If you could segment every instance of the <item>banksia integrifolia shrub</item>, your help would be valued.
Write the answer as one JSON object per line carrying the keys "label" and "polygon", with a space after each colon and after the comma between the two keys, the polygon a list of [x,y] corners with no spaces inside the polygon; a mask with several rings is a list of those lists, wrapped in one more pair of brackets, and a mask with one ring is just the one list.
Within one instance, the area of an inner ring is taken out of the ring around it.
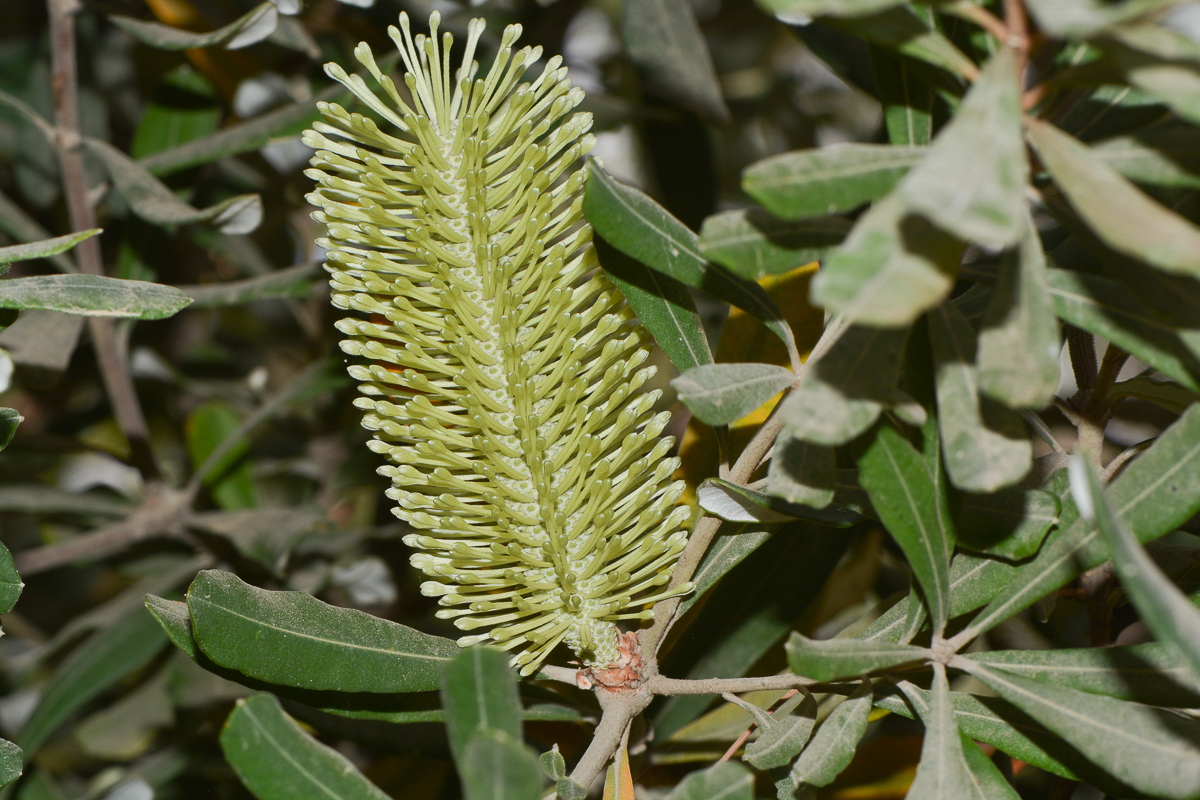
{"label": "banksia integrifolia shrub", "polygon": [[396,514],[415,529],[404,541],[417,550],[411,562],[434,579],[421,587],[462,630],[481,631],[458,640],[463,645],[487,641],[511,651],[523,674],[531,674],[558,643],[567,643],[587,665],[604,667],[618,658],[616,620],[647,619],[684,544],[690,509],[677,505],[683,486],[669,481],[679,462],[668,455],[673,441],[659,436],[669,416],[651,411],[659,393],[638,391],[654,371],[645,365],[649,340],[618,292],[599,268],[583,212],[581,158],[593,145],[590,114],[573,112],[583,93],[572,88],[557,56],[531,82],[521,82],[541,48],[512,49],[521,26],[506,27],[498,54],[484,78],[473,58],[485,23],[473,19],[459,67],[451,71],[451,34],[438,37],[439,14],[430,18],[432,36],[412,35],[405,14],[390,32],[406,68],[405,91],[382,73],[366,43],[354,51],[382,91],[330,64],[326,70],[372,112],[364,116],[327,103],[305,140],[318,150],[309,173],[319,184],[310,198],[328,231],[328,262],[335,306],[361,313],[338,322],[344,351],[360,360],[349,371],[361,384],[364,425],[374,433],[372,449],[387,456]]}

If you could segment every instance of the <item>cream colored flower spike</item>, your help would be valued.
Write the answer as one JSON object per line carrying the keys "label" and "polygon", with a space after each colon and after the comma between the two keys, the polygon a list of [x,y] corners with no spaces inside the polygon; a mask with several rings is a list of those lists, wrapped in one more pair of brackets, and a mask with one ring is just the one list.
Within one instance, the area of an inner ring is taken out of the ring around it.
{"label": "cream colored flower spike", "polygon": [[432,14],[432,36],[411,35],[406,14],[390,32],[407,70],[404,94],[379,70],[366,43],[354,51],[383,92],[329,64],[326,72],[349,88],[374,115],[351,114],[336,104],[320,104],[324,120],[304,137],[317,151],[308,174],[318,182],[315,219],[328,226],[328,262],[335,306],[362,313],[338,322],[343,350],[361,361],[348,370],[361,384],[364,425],[376,434],[371,448],[389,457],[395,513],[415,529],[404,541],[417,550],[412,564],[435,579],[422,584],[423,594],[440,597],[440,616],[475,634],[459,639],[461,646],[487,641],[514,652],[514,665],[531,675],[559,642],[566,642],[587,665],[604,667],[618,657],[616,620],[649,618],[685,541],[690,509],[676,505],[684,485],[668,481],[679,461],[668,456],[673,440],[659,436],[669,417],[650,411],[659,393],[636,391],[654,372],[645,363],[649,341],[619,293],[599,269],[582,213],[581,157],[593,146],[590,114],[572,112],[584,94],[570,86],[558,56],[531,83],[520,82],[541,49],[511,49],[522,29],[509,25],[491,69],[480,79],[473,56],[485,22],[473,19],[460,65],[451,70],[449,32],[438,42],[439,14]]}

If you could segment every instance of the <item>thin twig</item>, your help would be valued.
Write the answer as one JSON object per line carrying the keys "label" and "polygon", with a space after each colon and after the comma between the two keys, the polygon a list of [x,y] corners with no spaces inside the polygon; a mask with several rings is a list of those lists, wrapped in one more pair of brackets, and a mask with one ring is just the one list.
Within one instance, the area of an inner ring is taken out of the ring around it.
{"label": "thin twig", "polygon": [[[78,92],[74,17],[81,8],[79,0],[47,0],[52,43],[51,52],[52,83],[57,129],[54,138],[60,164],[65,197],[72,230],[81,231],[96,227],[96,215],[88,195],[82,150],[78,113]],[[158,479],[159,473],[150,447],[148,427],[137,396],[128,364],[127,354],[123,352],[113,321],[93,316],[88,322],[102,378],[119,427],[129,442],[132,462],[147,480]],[[103,275],[103,261],[98,237],[91,237],[78,244],[76,253],[81,272],[96,275]]]}
{"label": "thin twig", "polygon": [[1024,87],[1024,79],[1030,51],[1030,41],[1026,11],[1023,0],[1004,0],[1004,22],[1009,36],[1002,42],[1014,50],[1017,58],[1017,73]]}
{"label": "thin twig", "polygon": [[596,694],[603,710],[600,721],[585,752],[571,773],[570,778],[585,787],[590,787],[619,747],[631,720],[648,705],[652,695],[645,691],[613,693],[598,687]]}
{"label": "thin twig", "polygon": [[757,677],[724,679],[719,678],[691,680],[669,678],[661,675],[655,675],[647,683],[648,689],[655,694],[668,696],[737,693],[760,691],[806,688],[817,685],[816,681],[791,673]]}
{"label": "thin twig", "polygon": [[967,0],[959,0],[961,1],[949,4],[943,9],[949,13],[971,22],[982,28],[996,38],[1003,44],[1008,42],[1010,37],[1009,28],[998,18],[985,8]]}

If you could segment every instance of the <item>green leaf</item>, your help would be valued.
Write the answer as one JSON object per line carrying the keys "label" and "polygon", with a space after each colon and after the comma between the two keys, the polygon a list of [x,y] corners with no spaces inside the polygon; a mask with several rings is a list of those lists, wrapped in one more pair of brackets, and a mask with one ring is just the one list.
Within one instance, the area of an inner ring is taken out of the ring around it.
{"label": "green leaf", "polygon": [[[1142,542],[1153,540],[1176,528],[1200,509],[1200,406],[1194,406],[1161,435],[1149,449],[1129,465],[1110,485],[1108,496],[1114,510]],[[1068,508],[1064,506],[1064,530],[1044,545],[1036,558],[1006,578],[993,568],[996,574],[978,576],[988,589],[997,589],[987,606],[956,639],[967,640],[1010,617],[1063,585],[1077,574],[1108,559],[1108,553],[1094,526],[1086,520],[1073,517],[1067,519]],[[988,592],[979,592],[976,600]]]}
{"label": "green leaf", "polygon": [[775,527],[765,528],[759,525],[754,528],[744,525],[729,524],[721,528],[722,533],[713,541],[692,578],[693,591],[684,597],[677,610],[676,616],[680,618],[714,586],[720,579],[771,537]]}
{"label": "green leaf", "polygon": [[978,800],[1020,800],[1020,796],[992,761],[975,742],[964,734],[960,733],[961,744],[972,786],[972,797]]}
{"label": "green leaf", "polygon": [[663,800],[754,800],[754,775],[742,765],[734,761],[725,761],[703,770],[689,773]]}
{"label": "green leaf", "polygon": [[924,662],[930,657],[930,652],[925,648],[902,644],[854,639],[811,640],[794,631],[786,644],[789,667],[798,674],[820,682],[859,677],[875,671]]}
{"label": "green leaf", "polygon": [[142,43],[161,50],[174,51],[220,46],[230,49],[242,48],[265,39],[274,32],[278,24],[278,14],[273,2],[264,2],[228,25],[208,33],[194,33],[154,22],[145,21],[121,15],[108,15],[109,21]]}
{"label": "green leaf", "polygon": [[1200,394],[1168,381],[1147,376],[1143,376],[1124,381],[1114,386],[1109,392],[1107,397],[1114,400],[1123,397],[1132,397],[1148,401],[1177,414],[1181,414],[1194,403],[1200,402]]}
{"label": "green leaf", "polygon": [[950,598],[949,561],[954,542],[954,532],[950,529],[945,497],[941,494],[922,457],[894,428],[886,425],[879,428],[874,440],[859,459],[859,477],[883,523],[903,551],[922,589],[934,623],[934,632],[940,632],[949,616]]}
{"label": "green leaf", "polygon": [[1006,252],[1002,259],[1000,275],[979,334],[977,355],[978,385],[981,392],[1013,408],[1041,409],[1051,403],[1059,381],[1061,340],[1047,280],[1046,258],[1032,220],[1025,214],[1024,231],[1016,251]]}
{"label": "green leaf", "polygon": [[303,592],[269,592],[246,584],[230,573],[209,570],[199,573],[187,593],[194,637],[201,650],[215,663],[266,682],[309,689],[380,693],[426,691],[440,687],[442,669],[459,651],[456,643],[354,610],[330,606]]}
{"label": "green leaf", "polygon": [[1011,703],[1061,737],[1086,757],[1117,779],[1139,791],[1165,798],[1183,800],[1196,797],[1200,789],[1200,723],[1180,717],[1166,710],[1148,707],[1033,681],[965,659],[957,659],[954,665],[965,670]]}
{"label": "green leaf", "polygon": [[151,95],[142,113],[130,147],[130,155],[136,159],[209,135],[219,127],[224,112],[214,87],[201,73],[185,63],[167,73]]}
{"label": "green leaf", "polygon": [[905,177],[898,190],[908,206],[933,221],[938,227],[965,240],[996,247],[1010,246],[1019,239],[1026,229],[1026,194],[1029,172],[1021,130],[1020,90],[1014,52],[1006,47],[992,57],[962,101],[955,115],[934,139],[926,157]]}
{"label": "green leaf", "polygon": [[978,70],[973,61],[938,31],[932,29],[929,22],[921,17],[911,5],[899,8],[897,3],[873,14],[849,18],[830,18],[825,20],[831,25],[863,39],[917,60],[928,63],[962,77],[975,76]]}
{"label": "green leaf", "polygon": [[770,724],[763,728],[760,720],[760,735],[745,750],[744,760],[759,769],[770,769],[786,765],[801,752],[807,743],[815,725],[818,710],[815,699],[807,692],[799,692],[781,705],[779,709],[769,716]]}
{"label": "green leaf", "polygon": [[963,494],[954,508],[958,546],[977,552],[1018,561],[1028,558],[1037,552],[1050,529],[1059,519],[1060,503],[1058,497],[1048,491],[1010,489],[988,494]]}
{"label": "green leaf", "polygon": [[775,497],[717,478],[705,479],[698,490],[698,503],[707,512],[724,520],[733,522],[760,523],[786,522],[801,519],[832,527],[845,528],[862,521],[865,517],[854,509],[828,504],[822,508],[816,508],[784,502]]}
{"label": "green leaf", "polygon": [[1176,121],[1095,142],[1090,145],[1092,156],[1099,159],[1116,172],[1135,182],[1153,185],[1180,188],[1200,188],[1200,143],[1197,139],[1194,126]]}
{"label": "green leaf", "polygon": [[932,115],[935,95],[928,83],[920,79],[914,72],[912,59],[895,55],[880,47],[872,45],[868,48],[879,98],[883,106],[885,126],[891,145],[927,146],[932,138]]}
{"label": "green leaf", "polygon": [[826,15],[851,17],[874,13],[895,6],[901,5],[905,0],[759,0],[759,4],[769,11],[777,13],[783,12],[790,15],[815,16]]}
{"label": "green leaf", "polygon": [[568,776],[565,760],[559,751],[557,743],[554,743],[550,751],[541,754],[538,759],[543,775],[553,781],[558,781]]}
{"label": "green leaf", "polygon": [[862,144],[839,144],[830,147],[789,152],[758,161],[743,170],[742,188],[774,215],[789,219],[816,217],[852,210],[866,203],[883,197],[893,190],[908,171],[922,161],[927,152],[925,148]]}
{"label": "green leaf", "polygon": [[1129,595],[1141,618],[1160,641],[1172,644],[1192,666],[1195,676],[1200,677],[1200,612],[1160,569],[1139,545],[1137,540],[1110,508],[1100,481],[1093,468],[1076,454],[1069,465],[1072,491],[1082,518],[1096,523],[1111,555],[1122,586]]}
{"label": "green leaf", "polygon": [[521,708],[516,678],[508,664],[508,659],[501,651],[480,647],[472,647],[459,654],[444,669],[442,685],[442,698],[451,750],[457,763],[461,764],[470,739],[479,731],[495,731],[519,742],[521,735]]}
{"label": "green leaf", "polygon": [[886,329],[849,325],[821,359],[810,368],[781,404],[778,412],[787,432],[794,438],[821,445],[839,445],[856,437],[871,426],[894,395],[908,333],[908,329]]}
{"label": "green leaf", "polygon": [[64,252],[71,249],[77,244],[102,232],[101,228],[94,228],[80,232],[29,243],[0,247],[0,265],[9,264],[15,262],[50,257]]}
{"label": "green leaf", "polygon": [[944,304],[929,313],[929,326],[935,363],[938,418],[945,467],[952,483],[959,489],[975,492],[990,492],[1016,483],[1029,472],[1032,461],[1032,446],[1018,412],[980,395],[978,390],[974,331],[954,305]]}
{"label": "green leaf", "polygon": [[20,423],[25,419],[16,409],[5,407],[0,407],[0,450],[3,450],[12,440]]}
{"label": "green leaf", "polygon": [[186,603],[168,600],[148,593],[144,599],[146,608],[167,635],[170,641],[194,661],[202,656],[196,645],[192,632],[190,614]]}
{"label": "green leaf", "polygon": [[910,324],[922,313],[940,304],[953,287],[963,244],[912,211],[899,192],[893,192],[860,217],[847,239],[813,280],[811,294],[812,301],[857,322],[875,326],[897,327]]}
{"label": "green leaf", "polygon": [[836,455],[833,448],[815,444],[791,437],[786,430],[776,440],[774,454],[770,462],[766,488],[768,493],[789,503],[799,504],[818,509],[826,508],[834,500],[836,473]]}
{"label": "green leaf", "polygon": [[[258,504],[258,494],[248,457],[249,442],[243,439],[227,451],[225,455],[202,476],[204,485],[208,487],[218,505],[226,510],[255,508]],[[200,406],[192,411],[185,423],[186,444],[193,469],[198,469],[205,464],[209,456],[229,437],[239,430],[240,419],[228,405],[219,401],[211,401]]]}
{"label": "green leaf", "polygon": [[681,373],[701,365],[713,363],[713,357],[702,323],[696,311],[693,299],[686,286],[665,275],[655,272],[598,238],[593,241],[604,269],[626,298],[639,320],[666,354],[674,366]]}
{"label": "green leaf", "polygon": [[751,313],[786,344],[792,340],[791,329],[765,291],[755,283],[738,278],[709,263],[701,251],[698,236],[648,196],[636,189],[619,183],[593,162],[589,161],[583,208],[588,220],[603,239],[614,247],[652,269]]}
{"label": "green leaf", "polygon": [[706,121],[719,125],[729,123],[729,110],[725,104],[709,50],[690,3],[686,0],[646,0],[622,5],[621,36],[630,59],[639,69],[650,92],[692,111]]}
{"label": "green leaf", "polygon": [[1099,695],[1150,705],[1193,708],[1200,707],[1200,676],[1193,673],[1172,645],[1163,642],[1139,645],[1075,649],[990,651],[970,654],[968,658],[1040,683],[1057,685]]}
{"label": "green leaf", "polygon": [[255,194],[235,196],[204,209],[197,209],[181,200],[165,185],[138,163],[107,143],[96,139],[84,138],[84,146],[103,166],[134,213],[143,220],[160,225],[173,225],[207,223],[226,234],[243,234],[253,232],[262,221],[263,211],[261,198]]}
{"label": "green leaf", "polygon": [[742,363],[738,364],[709,364],[692,368],[671,382],[679,397],[698,419],[710,425],[726,425],[744,417],[792,384],[796,378],[790,370],[772,364]]}
{"label": "green leaf", "polygon": [[1176,4],[1179,0],[1128,0],[1123,3],[1111,4],[1096,0],[1026,0],[1029,10],[1040,27],[1046,34],[1068,39],[1088,38],[1111,26],[1132,20],[1161,8]]}
{"label": "green leaf", "polygon": [[767,275],[783,273],[816,261],[824,261],[851,229],[851,223],[840,217],[823,217],[799,220],[782,220],[757,207],[714,214],[704,219],[699,238],[701,250],[705,257],[725,267],[736,276],[749,280],[756,280]]}
{"label": "green leaf", "polygon": [[43,687],[38,704],[16,738],[16,742],[24,751],[27,758],[31,758],[64,721],[98,696],[147,664],[161,651],[167,640],[157,622],[138,608],[117,623],[93,634],[74,651]]}
{"label": "green leaf", "polygon": [[849,765],[866,730],[872,706],[870,681],[864,681],[862,685],[831,711],[817,730],[811,741],[792,766],[788,775],[776,784],[782,797],[784,788],[793,791],[802,784],[818,787],[829,785]]}
{"label": "green leaf", "polygon": [[195,308],[228,306],[266,299],[307,296],[312,290],[313,282],[323,271],[318,261],[297,265],[251,278],[208,285],[183,286],[179,289],[192,300]]}
{"label": "green leaf", "polygon": [[1095,275],[1052,269],[1046,274],[1056,314],[1068,323],[1103,337],[1189,388],[1200,390],[1200,361],[1181,341],[1176,327],[1150,309],[1122,282]]}
{"label": "green leaf", "polygon": [[14,782],[23,774],[23,754],[21,748],[9,741],[0,738],[0,789]]}
{"label": "green leaf", "polygon": [[482,729],[471,736],[461,757],[457,762],[466,800],[539,800],[544,782],[538,762],[532,750],[522,745],[520,741],[493,729]]}
{"label": "green leaf", "polygon": [[1173,273],[1200,275],[1200,229],[1178,214],[1155,201],[1092,154],[1085,145],[1049,124],[1028,120],[1027,135],[1047,169],[1072,206],[1100,240],[1115,250]]}
{"label": "green leaf", "polygon": [[[950,700],[949,686],[944,666],[938,662],[934,667],[934,678],[927,706],[919,692],[909,696],[926,726],[918,770],[907,796],[913,800],[959,800],[972,794],[972,782],[962,749],[962,737],[956,724]],[[903,683],[899,686],[903,690],[912,684]]]}
{"label": "green leaf", "polygon": [[24,587],[16,568],[10,551],[4,545],[0,543],[0,614],[7,614],[15,605]]}
{"label": "green leaf", "polygon": [[174,287],[143,281],[127,280],[94,275],[73,274],[69,275],[49,275],[0,280],[0,308],[41,309],[88,316],[130,318],[154,320],[170,317],[191,303],[191,299]]}
{"label": "green leaf", "polygon": [[339,800],[387,800],[387,795],[372,783],[344,756],[313,738],[283,711],[275,697],[266,692],[238,701],[222,729],[219,740],[226,759],[244,785],[260,800],[294,800],[298,798],[329,798]]}
{"label": "green leaf", "polygon": [[[1059,737],[1026,716],[1012,705],[997,697],[983,697],[952,691],[950,697],[957,725],[962,733],[973,740],[992,745],[1015,758],[1069,779],[1079,779],[1081,772],[1091,778],[1096,771],[1093,767],[1089,773],[1089,763],[1068,747]],[[875,706],[909,718],[916,718],[910,704],[913,697],[919,695],[927,706],[930,701],[930,692],[908,685],[903,687],[903,695],[887,695],[876,698]],[[1071,763],[1071,768],[1055,757],[1060,756]]]}

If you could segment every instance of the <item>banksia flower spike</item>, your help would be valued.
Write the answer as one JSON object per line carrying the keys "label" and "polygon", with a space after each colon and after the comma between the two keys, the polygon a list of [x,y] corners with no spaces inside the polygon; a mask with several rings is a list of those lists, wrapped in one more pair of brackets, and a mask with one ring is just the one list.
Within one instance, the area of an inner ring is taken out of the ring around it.
{"label": "banksia flower spike", "polygon": [[315,218],[325,225],[334,304],[361,314],[339,321],[343,351],[362,360],[348,368],[361,387],[365,426],[375,433],[371,448],[387,457],[396,514],[415,529],[404,541],[417,550],[412,564],[434,579],[421,586],[443,606],[438,615],[473,633],[458,640],[464,646],[485,641],[511,651],[522,674],[532,674],[559,642],[568,644],[587,666],[604,667],[618,659],[616,620],[647,619],[651,603],[688,588],[663,589],[685,542],[690,509],[676,505],[684,486],[669,481],[679,462],[668,455],[673,441],[659,436],[669,416],[651,412],[658,392],[637,392],[654,371],[644,365],[649,339],[598,265],[582,210],[581,158],[593,145],[590,114],[572,112],[584,95],[571,87],[557,56],[529,83],[521,78],[540,56],[540,48],[512,49],[521,26],[506,27],[493,67],[482,78],[473,59],[485,22],[473,19],[459,67],[451,71],[451,34],[438,37],[439,14],[432,14],[431,36],[411,35],[406,14],[389,30],[407,70],[404,92],[382,73],[365,43],[354,51],[382,92],[331,64],[326,72],[348,88],[374,115],[351,114],[336,104],[320,104],[323,118],[305,138],[318,151],[313,160]]}

